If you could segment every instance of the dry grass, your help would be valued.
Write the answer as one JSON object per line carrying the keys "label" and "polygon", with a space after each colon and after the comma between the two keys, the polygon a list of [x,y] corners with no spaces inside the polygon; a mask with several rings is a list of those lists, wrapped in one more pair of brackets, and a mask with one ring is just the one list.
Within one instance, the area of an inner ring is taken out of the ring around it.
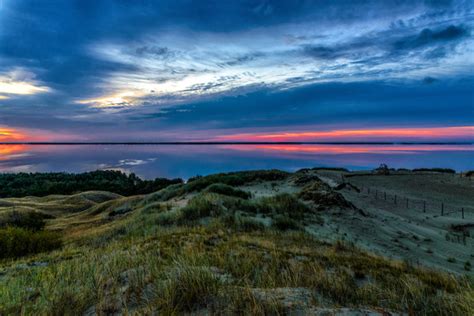
{"label": "dry grass", "polygon": [[304,224],[311,219],[318,219],[315,210],[295,197],[287,194],[266,198],[242,199],[204,191],[192,197],[187,204],[177,199],[164,202],[148,197],[120,198],[94,205],[87,210],[50,220],[46,228],[63,232],[67,244],[62,249],[20,259],[0,262],[0,314],[55,315],[80,314],[93,311],[99,314],[127,313],[148,314],[154,313],[171,314],[206,312],[213,314],[252,314],[256,315],[283,314],[298,308],[303,314],[317,308],[358,307],[381,311],[388,310],[421,315],[469,315],[474,309],[474,292],[472,279],[450,275],[373,255],[341,241],[331,244],[319,241],[304,232]]}

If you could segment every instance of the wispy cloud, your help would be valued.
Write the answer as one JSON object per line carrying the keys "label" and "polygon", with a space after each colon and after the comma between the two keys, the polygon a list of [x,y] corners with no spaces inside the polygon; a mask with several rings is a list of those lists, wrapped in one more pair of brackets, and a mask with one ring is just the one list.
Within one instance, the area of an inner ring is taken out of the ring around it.
{"label": "wispy cloud", "polygon": [[15,69],[3,74],[0,73],[0,99],[7,99],[15,95],[30,95],[49,92],[52,90],[48,87],[43,85],[35,80],[35,75],[28,71],[21,69]]}
{"label": "wispy cloud", "polygon": [[38,6],[31,0],[5,1],[0,17],[0,124],[22,129],[50,130],[51,140],[66,134],[75,139],[82,133],[81,139],[165,139],[190,137],[225,134],[224,129],[244,129],[253,132],[276,130],[283,126],[292,131],[310,123],[319,128],[328,124],[348,128],[396,126],[463,126],[472,124],[472,93],[474,42],[474,5],[470,0],[448,1],[376,1],[289,1],[285,0],[263,1],[176,0],[148,1],[55,1],[53,5]]}
{"label": "wispy cloud", "polygon": [[[249,87],[273,87],[283,89],[320,82],[336,81],[340,82],[385,79],[422,79],[430,75],[443,76],[466,71],[456,65],[474,64],[468,57],[474,50],[474,43],[470,38],[470,28],[465,24],[456,25],[443,22],[427,28],[425,23],[411,21],[410,27],[401,22],[395,27],[387,21],[381,21],[369,27],[362,24],[360,29],[343,30],[338,26],[329,26],[322,31],[310,23],[282,25],[255,30],[223,34],[173,30],[168,32],[148,35],[136,42],[98,42],[91,47],[92,55],[97,58],[126,65],[136,70],[112,72],[101,81],[105,95],[78,101],[97,107],[125,107],[165,103],[172,104],[174,99],[195,100],[205,96],[228,92]],[[460,44],[464,45],[462,52],[455,50]],[[288,41],[289,37],[299,40]],[[115,97],[123,95],[129,98]]]}

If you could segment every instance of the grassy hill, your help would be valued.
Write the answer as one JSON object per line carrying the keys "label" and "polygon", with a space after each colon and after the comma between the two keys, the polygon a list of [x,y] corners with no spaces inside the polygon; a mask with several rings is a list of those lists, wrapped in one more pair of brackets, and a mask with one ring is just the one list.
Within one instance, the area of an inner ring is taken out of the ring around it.
{"label": "grassy hill", "polygon": [[[352,222],[375,221],[379,218],[361,206],[352,188],[337,191],[329,184],[347,171],[340,170],[324,171],[307,169],[292,174],[276,170],[230,173],[194,178],[187,182],[171,185],[151,194],[128,196],[99,191],[90,191],[76,194],[0,199],[0,245],[11,247],[11,236],[23,239],[30,247],[0,259],[0,314],[53,315],[167,314],[255,314],[259,315],[297,313],[304,314],[345,314],[370,313],[384,315],[389,312],[429,315],[468,315],[474,311],[473,277],[470,271],[455,267],[442,270],[431,268],[429,262],[417,264],[410,260],[391,259],[374,253],[350,235],[354,232],[337,221],[344,218]],[[463,248],[468,257],[472,251],[472,242]]]}

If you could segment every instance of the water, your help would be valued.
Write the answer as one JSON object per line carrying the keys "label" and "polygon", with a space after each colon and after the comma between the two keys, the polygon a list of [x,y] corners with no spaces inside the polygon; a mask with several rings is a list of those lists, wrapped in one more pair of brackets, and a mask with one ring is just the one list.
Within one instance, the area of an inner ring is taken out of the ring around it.
{"label": "water", "polygon": [[131,172],[148,179],[158,177],[180,177],[185,179],[198,174],[203,175],[219,172],[275,168],[290,171],[294,171],[301,168],[323,166],[343,167],[353,170],[372,169],[385,162],[389,167],[398,168],[443,167],[463,171],[474,169],[474,146],[470,145],[0,145],[0,172],[82,172],[100,169],[113,169]]}

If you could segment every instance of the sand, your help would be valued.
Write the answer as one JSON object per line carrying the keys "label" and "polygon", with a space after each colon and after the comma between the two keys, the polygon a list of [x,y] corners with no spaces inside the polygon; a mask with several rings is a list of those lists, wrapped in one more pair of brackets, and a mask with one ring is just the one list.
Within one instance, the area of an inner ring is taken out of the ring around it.
{"label": "sand", "polygon": [[[353,242],[358,246],[385,256],[409,261],[414,264],[418,264],[460,274],[466,273],[464,267],[465,261],[474,261],[474,181],[458,175],[421,173],[401,173],[393,175],[360,175],[329,171],[318,171],[319,178],[331,185],[343,182],[341,174],[345,174],[344,180],[363,190],[359,193],[349,187],[339,191],[344,197],[358,208],[362,209],[367,216],[354,211],[333,211],[324,213],[325,225],[307,228],[314,234],[329,240],[343,239]],[[441,203],[444,203],[444,215],[441,217]],[[465,208],[464,220],[460,212],[461,208]],[[426,204],[426,212],[423,212],[423,200]],[[387,199],[384,198],[384,191],[387,195]],[[397,195],[396,205],[394,195]],[[377,189],[377,198],[374,196]],[[406,202],[408,197],[408,209]]]}

